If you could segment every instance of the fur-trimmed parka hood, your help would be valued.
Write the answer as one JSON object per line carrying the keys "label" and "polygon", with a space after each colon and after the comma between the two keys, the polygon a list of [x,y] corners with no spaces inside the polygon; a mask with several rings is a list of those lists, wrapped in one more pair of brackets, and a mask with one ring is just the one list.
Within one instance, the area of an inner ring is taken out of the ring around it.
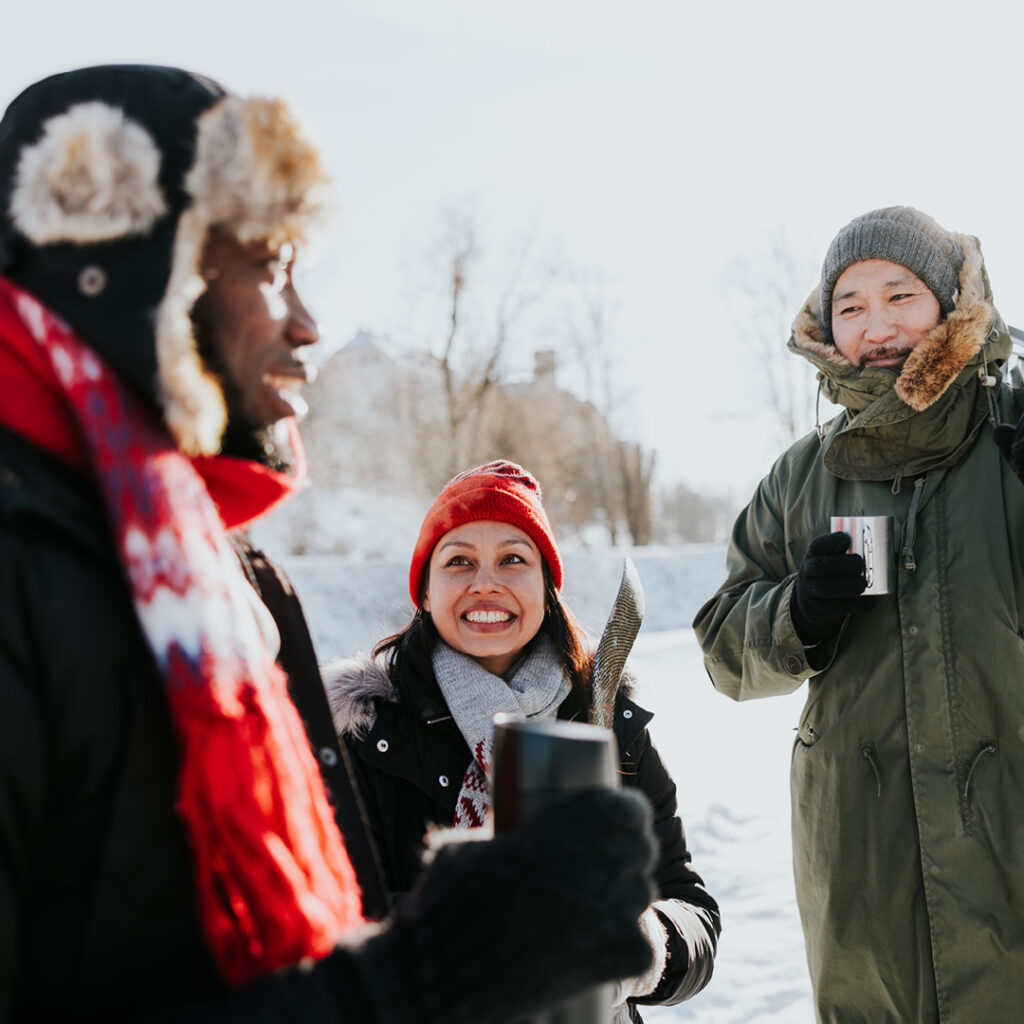
{"label": "fur-trimmed parka hood", "polygon": [[[917,413],[927,409],[940,398],[969,363],[975,363],[987,373],[1004,363],[1011,350],[1009,333],[994,307],[979,242],[976,237],[960,234],[955,238],[964,254],[957,299],[953,311],[928,334],[908,358],[892,386],[899,399]],[[891,371],[875,369],[861,370],[853,366],[826,337],[821,318],[819,291],[816,287],[794,321],[789,347],[818,367],[823,391],[830,400],[859,412],[865,403],[855,395],[863,390],[853,385],[856,377],[886,374],[885,380],[891,380]]]}
{"label": "fur-trimmed parka hood", "polygon": [[321,673],[335,729],[339,737],[363,738],[377,720],[375,702],[379,700],[397,703],[399,698],[382,659],[375,659],[363,653],[352,657],[337,659],[321,667]]}
{"label": "fur-trimmed parka hood", "polygon": [[209,229],[220,229],[242,241],[300,241],[322,211],[326,176],[318,155],[283,100],[234,95],[209,79],[175,68],[124,65],[81,69],[49,77],[29,87],[11,103],[0,122],[0,271],[62,316],[135,390],[159,408],[180,449],[190,455],[217,453],[226,423],[226,405],[220,382],[208,371],[198,353],[191,320],[192,307],[205,288],[199,262]]}
{"label": "fur-trimmed parka hood", "polygon": [[[335,729],[339,737],[363,738],[376,722],[376,705],[378,701],[399,703],[399,695],[390,678],[384,660],[364,654],[358,654],[351,657],[338,659],[321,666],[321,672]],[[635,680],[627,665],[617,691],[627,697],[632,696]]]}
{"label": "fur-trimmed parka hood", "polygon": [[992,389],[1000,383],[1000,368],[1012,351],[1010,334],[994,307],[978,240],[962,234],[956,238],[964,254],[954,310],[917,345],[898,374],[884,367],[855,367],[824,336],[816,288],[796,319],[788,347],[817,366],[821,392],[846,411],[825,428],[819,427],[825,467],[842,479],[899,481],[955,464],[968,449],[991,414]]}

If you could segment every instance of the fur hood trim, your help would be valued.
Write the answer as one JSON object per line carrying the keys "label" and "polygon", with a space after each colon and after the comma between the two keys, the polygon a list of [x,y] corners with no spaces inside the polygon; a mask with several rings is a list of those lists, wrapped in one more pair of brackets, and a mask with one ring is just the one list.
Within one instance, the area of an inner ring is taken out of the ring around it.
{"label": "fur hood trim", "polygon": [[321,673],[336,733],[341,737],[363,738],[376,723],[375,701],[381,699],[394,703],[398,703],[398,695],[392,684],[383,661],[364,654],[359,654],[352,657],[334,660],[321,667]]}
{"label": "fur hood trim", "polygon": [[[321,673],[335,729],[339,737],[363,738],[376,723],[375,701],[382,700],[398,703],[399,697],[389,677],[384,662],[363,653],[351,657],[337,659],[321,666]],[[628,665],[623,671],[617,694],[632,697],[636,679]]]}
{"label": "fur hood trim", "polygon": [[198,353],[192,329],[191,310],[205,288],[199,265],[208,231],[217,227],[244,243],[267,239],[273,243],[303,241],[325,209],[328,178],[316,149],[303,135],[297,120],[282,100],[227,94],[197,119],[196,158],[184,182],[192,202],[179,219],[167,292],[156,313],[156,341],[160,397],[166,422],[181,450],[191,455],[217,454],[228,416],[220,384],[208,373]]}
{"label": "fur hood trim", "polygon": [[[943,395],[967,364],[984,346],[997,315],[992,304],[979,243],[974,236],[958,234],[956,238],[965,256],[960,275],[955,309],[927,335],[907,359],[894,386],[897,396],[912,409],[919,412],[929,408]],[[852,366],[833,344],[826,343],[820,313],[819,291],[816,287],[793,322],[791,347],[820,365]]]}

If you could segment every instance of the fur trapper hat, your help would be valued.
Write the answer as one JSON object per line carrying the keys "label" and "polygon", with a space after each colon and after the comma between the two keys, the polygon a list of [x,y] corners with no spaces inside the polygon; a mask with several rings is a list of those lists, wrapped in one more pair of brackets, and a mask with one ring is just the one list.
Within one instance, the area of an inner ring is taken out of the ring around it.
{"label": "fur trapper hat", "polygon": [[409,590],[414,605],[420,607],[424,577],[433,549],[446,533],[468,522],[490,520],[512,524],[525,532],[536,544],[547,565],[556,590],[562,587],[562,564],[551,526],[542,504],[542,492],[536,479],[524,468],[510,461],[498,460],[456,475],[443,489],[425,516],[410,565]]}
{"label": "fur trapper hat", "polygon": [[49,77],[27,88],[10,104],[0,123],[0,272],[29,291],[66,320],[137,391],[159,407],[181,450],[191,455],[217,452],[227,417],[222,389],[198,356],[190,312],[205,288],[199,264],[208,231],[216,226],[245,243],[265,239],[273,242],[301,240],[321,210],[326,177],[316,149],[306,140],[289,108],[279,99],[237,97],[209,79],[176,68],[116,65],[75,70]]}

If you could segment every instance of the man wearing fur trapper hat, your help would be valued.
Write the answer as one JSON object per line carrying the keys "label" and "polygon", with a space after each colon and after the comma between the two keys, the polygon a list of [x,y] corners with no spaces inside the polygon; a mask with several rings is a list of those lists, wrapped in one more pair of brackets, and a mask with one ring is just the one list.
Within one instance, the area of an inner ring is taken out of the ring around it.
{"label": "man wearing fur trapper hat", "polygon": [[[895,207],[866,213],[839,231],[825,257],[820,284],[797,317],[788,347],[817,367],[821,390],[844,411],[782,454],[736,523],[728,556],[728,578],[694,620],[713,685],[735,700],[789,693],[809,678],[808,700],[797,730],[791,769],[795,877],[819,1021],[975,1022],[1019,1019],[1024,1001],[1024,686],[1024,488],[992,439],[1009,449],[1023,399],[1001,380],[1001,367],[1012,351],[1008,330],[995,309],[977,238],[948,231],[914,208]],[[830,517],[888,516],[893,552],[871,542],[851,554],[851,530],[833,530]],[[891,579],[884,593],[872,595],[884,569]]]}
{"label": "man wearing fur trapper hat", "polygon": [[365,922],[387,911],[343,753],[338,747],[300,607],[284,579],[239,531],[296,488],[304,462],[294,421],[317,327],[296,293],[291,273],[297,248],[319,214],[326,179],[317,154],[283,101],[240,97],[201,77],[170,68],[119,66],[73,71],[37,82],[13,101],[0,122],[0,836],[0,1020],[44,1020],[72,1014],[105,1019],[498,1023],[522,1019],[549,1001],[598,981],[639,975],[651,957],[637,921],[651,895],[649,813],[631,794],[587,794],[513,835],[441,849],[418,891],[379,925]]}

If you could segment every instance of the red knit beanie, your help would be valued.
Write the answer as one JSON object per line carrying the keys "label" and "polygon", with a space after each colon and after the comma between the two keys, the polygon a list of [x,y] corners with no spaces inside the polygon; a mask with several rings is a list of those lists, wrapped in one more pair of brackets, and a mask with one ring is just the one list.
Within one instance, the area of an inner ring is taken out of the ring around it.
{"label": "red knit beanie", "polygon": [[546,563],[556,588],[561,589],[563,577],[562,564],[548,518],[541,503],[543,494],[537,480],[527,471],[515,463],[499,460],[458,474],[443,489],[425,516],[414,551],[410,567],[409,584],[410,595],[415,606],[420,607],[421,585],[434,547],[445,533],[468,522],[490,520],[512,524],[525,532],[536,544]]}

